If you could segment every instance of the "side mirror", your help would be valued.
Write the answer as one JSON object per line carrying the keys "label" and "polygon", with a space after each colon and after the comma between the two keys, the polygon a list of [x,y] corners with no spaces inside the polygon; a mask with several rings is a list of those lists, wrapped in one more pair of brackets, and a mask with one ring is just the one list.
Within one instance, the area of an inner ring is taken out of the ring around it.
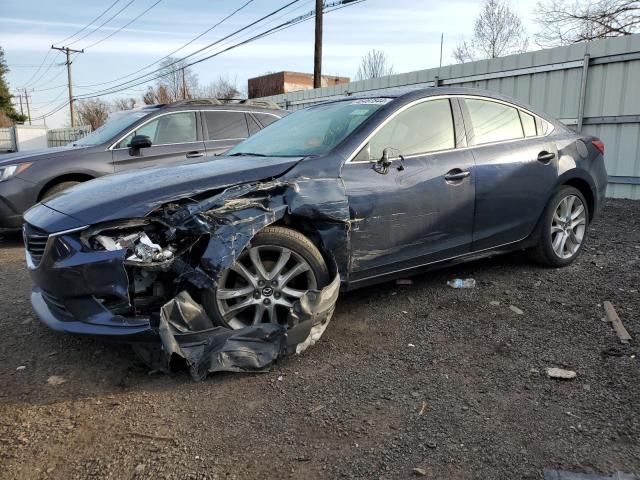
{"label": "side mirror", "polygon": [[148,148],[152,146],[152,143],[150,137],[143,135],[135,135],[132,139],[128,146],[132,150],[137,151],[142,148]]}
{"label": "side mirror", "polygon": [[383,151],[382,156],[374,165],[374,170],[378,173],[383,174],[387,174],[390,166],[392,162],[389,158],[389,149],[385,148]]}

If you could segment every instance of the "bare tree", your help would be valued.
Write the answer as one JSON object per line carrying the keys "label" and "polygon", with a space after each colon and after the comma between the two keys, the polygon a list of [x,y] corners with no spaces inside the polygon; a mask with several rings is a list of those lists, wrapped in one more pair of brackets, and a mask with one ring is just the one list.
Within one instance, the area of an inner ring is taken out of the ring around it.
{"label": "bare tree", "polygon": [[538,2],[535,12],[536,21],[541,27],[540,31],[536,36],[536,43],[543,47],[549,47],[616,36],[629,35],[640,31],[640,2],[636,0],[598,0],[590,2],[582,2],[569,3],[559,0],[547,0]]}
{"label": "bare tree", "polygon": [[528,49],[528,40],[521,19],[510,7],[506,0],[486,0],[479,17],[475,20],[473,38],[469,41],[461,41],[453,51],[454,58],[460,63],[481,59],[494,58],[516,53],[522,53]]}
{"label": "bare tree", "polygon": [[120,98],[113,101],[111,106],[113,111],[121,111],[130,110],[134,108],[136,103],[136,98]]}
{"label": "bare tree", "polygon": [[176,61],[175,58],[169,57],[160,64],[162,71],[160,78],[158,79],[157,86],[164,86],[172,101],[193,98],[198,88],[198,82],[197,75],[188,67],[184,61]]}
{"label": "bare tree", "polygon": [[389,63],[386,55],[383,51],[372,49],[368,53],[362,57],[361,62],[356,75],[356,80],[361,80],[380,77],[393,74],[393,67]]}
{"label": "bare tree", "polygon": [[224,103],[234,99],[237,99],[242,96],[240,89],[237,84],[237,77],[232,80],[225,76],[219,76],[217,80],[204,87],[197,90],[197,96],[204,98],[216,98],[220,100]]}
{"label": "bare tree", "polygon": [[101,126],[106,122],[109,112],[109,105],[105,102],[99,99],[90,99],[88,100],[80,101],[76,103],[75,109],[80,125],[91,125],[93,131]]}
{"label": "bare tree", "polygon": [[157,85],[159,86],[153,87],[149,86],[147,90],[143,96],[143,102],[148,105],[159,104],[164,104],[173,102],[175,99],[171,97],[171,96],[166,86],[162,85]]}

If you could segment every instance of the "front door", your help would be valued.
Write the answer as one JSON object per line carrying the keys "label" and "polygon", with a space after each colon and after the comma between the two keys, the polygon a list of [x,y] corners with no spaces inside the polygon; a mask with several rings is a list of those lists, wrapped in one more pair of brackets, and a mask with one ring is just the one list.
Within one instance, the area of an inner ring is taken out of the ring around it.
{"label": "front door", "polygon": [[[198,113],[194,111],[187,111],[183,112],[174,112],[158,116],[139,126],[116,145],[112,151],[115,172],[133,169],[177,163],[186,163],[201,160],[205,153],[205,147],[198,129]],[[149,137],[152,143],[151,147],[133,150],[127,146],[135,135],[144,135]]]}
{"label": "front door", "polygon": [[[376,132],[358,155],[342,169],[352,217],[351,263],[351,279],[355,281],[382,274],[398,271],[468,253],[471,248],[475,191],[473,158],[469,150],[458,150],[451,105],[448,98],[427,99],[401,111]],[[381,174],[375,163],[386,149],[393,163]]]}

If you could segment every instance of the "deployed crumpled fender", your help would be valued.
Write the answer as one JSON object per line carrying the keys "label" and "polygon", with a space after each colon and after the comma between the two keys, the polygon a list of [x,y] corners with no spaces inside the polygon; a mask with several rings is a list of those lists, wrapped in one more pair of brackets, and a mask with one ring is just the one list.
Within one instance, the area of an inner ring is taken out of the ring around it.
{"label": "deployed crumpled fender", "polygon": [[198,266],[194,267],[178,258],[174,260],[171,268],[179,280],[185,280],[201,289],[214,287],[219,274],[233,264],[258,232],[288,215],[312,222],[323,244],[325,251],[336,252],[328,259],[334,276],[331,283],[320,290],[306,292],[291,308],[287,324],[259,324],[236,330],[215,326],[202,307],[186,291],[182,291],[162,307],[159,314],[151,315],[152,325],[158,330],[162,345],[135,345],[134,349],[151,368],[168,372],[178,363],[186,365],[193,379],[201,380],[209,373],[220,371],[264,371],[279,358],[290,353],[300,353],[313,344],[321,337],[333,313],[339,292],[341,278],[337,272],[347,268],[347,247],[350,228],[348,204],[343,182],[340,178],[312,179],[299,177],[291,180],[268,180],[232,186],[203,200],[178,207],[163,207],[151,216],[179,235],[200,236],[209,235],[208,243]]}
{"label": "deployed crumpled fender", "polygon": [[292,307],[287,325],[265,323],[234,330],[223,327],[215,327],[202,308],[186,292],[182,292],[162,307],[159,317],[155,319],[162,344],[137,344],[133,346],[137,353],[150,368],[169,373],[177,364],[184,363],[194,380],[202,380],[210,373],[222,371],[243,372],[266,371],[279,358],[288,354],[302,352],[318,340],[328,325],[334,310],[340,287],[340,279],[337,273],[331,283],[321,290],[309,290]]}

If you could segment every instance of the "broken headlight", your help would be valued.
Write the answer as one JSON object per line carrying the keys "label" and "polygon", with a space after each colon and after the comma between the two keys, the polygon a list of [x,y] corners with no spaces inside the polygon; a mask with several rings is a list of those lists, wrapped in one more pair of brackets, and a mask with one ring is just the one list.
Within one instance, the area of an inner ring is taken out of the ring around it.
{"label": "broken headlight", "polygon": [[125,250],[125,262],[133,264],[146,264],[163,263],[171,261],[175,255],[175,247],[168,242],[164,231],[148,221],[137,221],[133,220],[114,224],[109,224],[92,228],[83,233],[83,242],[90,248],[94,250],[105,250],[110,251]]}

